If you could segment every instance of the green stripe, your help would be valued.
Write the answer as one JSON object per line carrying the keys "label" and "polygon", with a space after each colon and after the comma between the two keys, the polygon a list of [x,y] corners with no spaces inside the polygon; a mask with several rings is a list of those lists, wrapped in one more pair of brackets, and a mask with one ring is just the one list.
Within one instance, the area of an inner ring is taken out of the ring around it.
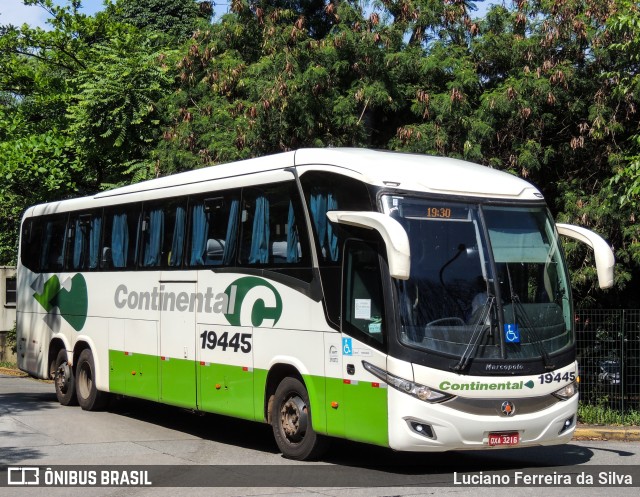
{"label": "green stripe", "polygon": [[[162,402],[182,407],[258,421],[264,421],[265,391],[268,372],[262,369],[246,370],[242,367],[211,363],[205,364],[188,360],[170,358],[164,361],[160,357],[143,354],[126,354],[121,351],[109,350],[110,374],[109,379],[111,392]],[[312,409],[313,425],[317,432],[332,436],[384,446],[388,446],[387,388],[375,388],[371,382],[354,382],[346,385],[340,378],[327,378],[315,375],[304,375],[303,379],[307,388]]]}

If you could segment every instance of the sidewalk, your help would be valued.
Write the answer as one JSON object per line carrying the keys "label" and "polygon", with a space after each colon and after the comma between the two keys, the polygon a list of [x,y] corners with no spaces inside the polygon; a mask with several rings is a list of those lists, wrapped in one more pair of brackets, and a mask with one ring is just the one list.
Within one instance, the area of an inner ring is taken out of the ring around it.
{"label": "sidewalk", "polygon": [[576,440],[608,440],[631,441],[640,441],[640,427],[636,426],[620,426],[590,425],[578,424],[573,439]]}

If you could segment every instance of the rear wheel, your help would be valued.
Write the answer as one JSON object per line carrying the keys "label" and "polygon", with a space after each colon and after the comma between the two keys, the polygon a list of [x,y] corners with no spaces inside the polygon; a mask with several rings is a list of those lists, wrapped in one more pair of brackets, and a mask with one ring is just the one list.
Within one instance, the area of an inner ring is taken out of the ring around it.
{"label": "rear wheel", "polygon": [[93,411],[103,409],[106,405],[108,401],[108,393],[97,390],[95,379],[95,365],[92,353],[90,349],[84,349],[79,356],[76,368],[76,384],[78,402],[83,410]]}
{"label": "rear wheel", "polygon": [[54,371],[54,382],[57,399],[61,404],[66,406],[71,405],[76,405],[77,401],[75,389],[75,381],[73,369],[68,362],[66,350],[61,349],[56,357]]}
{"label": "rear wheel", "polygon": [[276,390],[272,407],[271,422],[276,442],[285,457],[298,460],[306,460],[318,458],[324,451],[326,447],[326,440],[315,432],[312,427],[312,421],[308,393],[303,383],[295,378],[288,377],[281,382]]}

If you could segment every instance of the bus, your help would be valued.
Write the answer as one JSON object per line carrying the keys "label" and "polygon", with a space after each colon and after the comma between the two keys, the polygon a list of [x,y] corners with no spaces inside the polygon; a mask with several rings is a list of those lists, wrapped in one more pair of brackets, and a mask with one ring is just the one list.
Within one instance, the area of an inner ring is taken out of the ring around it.
{"label": "bus", "polygon": [[33,206],[25,212],[21,226],[17,287],[18,365],[34,377],[53,379],[58,402],[91,411],[104,408],[109,396],[114,394],[271,424],[278,447],[285,457],[302,460],[318,458],[331,436],[403,451],[436,451],[552,445],[570,441],[576,426],[579,381],[570,283],[559,235],[565,235],[592,246],[601,288],[613,285],[613,253],[604,239],[578,226],[555,224],[539,190],[514,175],[456,159],[362,149],[330,148],[299,150],[181,173],[74,199]]}

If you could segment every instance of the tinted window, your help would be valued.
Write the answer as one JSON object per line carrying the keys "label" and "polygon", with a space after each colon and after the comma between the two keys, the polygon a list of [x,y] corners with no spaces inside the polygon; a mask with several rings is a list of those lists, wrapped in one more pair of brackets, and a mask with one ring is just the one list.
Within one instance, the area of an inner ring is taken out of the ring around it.
{"label": "tinted window", "polygon": [[34,271],[38,271],[40,266],[40,251],[42,247],[42,218],[31,218],[24,221],[22,228],[21,239],[21,261],[24,266]]}
{"label": "tinted window", "polygon": [[341,253],[344,236],[340,227],[329,222],[326,215],[330,210],[372,211],[372,204],[366,186],[361,182],[345,176],[331,173],[313,171],[302,175],[301,180],[314,231],[314,236],[320,264],[322,266],[324,262],[331,264],[341,260]]}
{"label": "tinted window", "polygon": [[185,202],[178,200],[171,201],[166,200],[161,203],[146,204],[143,215],[142,230],[142,250],[140,262],[141,267],[149,268],[156,267],[180,267],[182,263],[184,244],[186,236],[186,209]]}
{"label": "tinted window", "polygon": [[190,203],[189,209],[190,223],[189,247],[186,258],[187,264],[192,267],[228,265],[235,265],[235,258],[239,220],[239,194],[234,192],[220,194],[212,194],[206,197],[195,198]]}
{"label": "tinted window", "polygon": [[71,215],[69,222],[69,228],[67,234],[67,260],[66,265],[67,269],[75,271],[93,269],[97,269],[99,266],[101,252],[100,247],[102,228],[102,216],[101,212],[75,214]]}
{"label": "tinted window", "polygon": [[347,244],[345,259],[343,317],[344,331],[364,338],[371,343],[383,344],[384,322],[384,302],[382,290],[382,280],[376,247],[361,241],[350,240]]}
{"label": "tinted window", "polygon": [[42,249],[40,255],[40,270],[43,272],[59,272],[63,270],[64,264],[65,242],[65,238],[67,215],[62,215],[45,218],[43,219],[42,230]]}
{"label": "tinted window", "polygon": [[308,245],[302,209],[298,199],[297,191],[294,182],[281,185],[271,185],[259,188],[248,188],[243,191],[243,197],[241,217],[241,229],[240,262],[244,264],[255,265],[271,265],[275,267],[299,264],[308,264]]}
{"label": "tinted window", "polygon": [[140,204],[130,204],[111,209],[105,210],[104,219],[104,242],[101,251],[101,262],[100,264],[103,269],[121,269],[126,268],[131,269],[135,267],[135,258],[138,242],[138,236],[140,224]]}

